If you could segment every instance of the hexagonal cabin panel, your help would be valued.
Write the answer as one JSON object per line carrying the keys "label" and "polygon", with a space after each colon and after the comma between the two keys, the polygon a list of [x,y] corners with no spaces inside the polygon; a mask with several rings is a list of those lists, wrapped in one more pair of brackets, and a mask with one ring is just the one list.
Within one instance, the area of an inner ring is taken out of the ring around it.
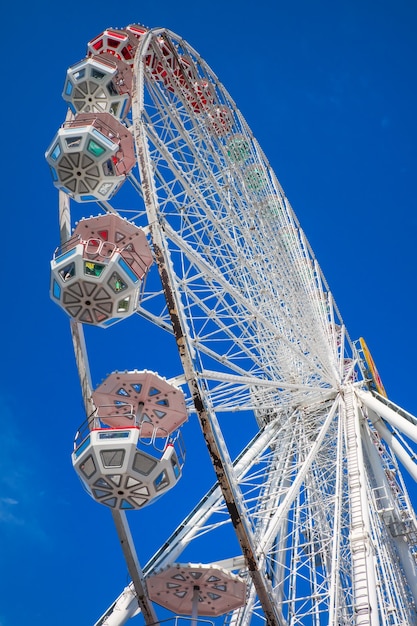
{"label": "hexagonal cabin panel", "polygon": [[126,127],[109,113],[79,113],[73,120],[65,122],[54,138],[45,155],[47,161],[50,167],[54,185],[67,193],[78,202],[102,201],[110,199],[125,181],[127,175],[135,165],[135,155],[132,135]]}
{"label": "hexagonal cabin panel", "polygon": [[90,496],[99,503],[114,509],[128,510],[139,509],[149,504],[175,486],[181,477],[184,460],[173,444],[168,444],[162,455],[157,456],[154,449],[145,450],[140,445],[140,430],[135,427],[122,429],[94,429],[76,446],[72,455],[73,467]]}
{"label": "hexagonal cabin panel", "polygon": [[85,58],[72,66],[68,69],[62,96],[69,104],[75,114],[82,112],[93,113],[109,113],[118,119],[124,119],[129,111],[131,103],[131,93],[133,76],[131,66],[108,54],[103,54]]}
{"label": "hexagonal cabin panel", "polygon": [[93,393],[93,399],[101,422],[112,427],[127,427],[135,423],[139,426],[144,437],[165,437],[181,426],[187,420],[187,413],[183,391],[176,387],[155,373],[146,371],[131,371],[129,372],[113,372],[99,385]]}
{"label": "hexagonal cabin panel", "polygon": [[173,564],[147,577],[146,582],[150,599],[177,614],[197,616],[218,616],[243,606],[246,598],[246,583],[237,576],[217,566],[200,564]]}
{"label": "hexagonal cabin panel", "polygon": [[105,327],[112,325],[133,314],[137,309],[140,295],[148,270],[152,263],[152,255],[143,230],[114,214],[106,215],[81,220],[77,226],[71,239],[56,252],[51,263],[51,298],[66,311],[69,316],[82,323]]}

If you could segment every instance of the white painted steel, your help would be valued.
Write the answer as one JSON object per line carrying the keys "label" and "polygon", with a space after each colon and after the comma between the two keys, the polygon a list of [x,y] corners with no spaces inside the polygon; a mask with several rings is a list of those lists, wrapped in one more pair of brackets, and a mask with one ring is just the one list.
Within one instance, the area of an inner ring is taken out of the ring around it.
{"label": "white painted steel", "polygon": [[[115,211],[149,231],[157,261],[143,296],[137,322],[142,330],[150,321],[169,332],[177,344],[183,371],[178,373],[189,386],[191,419],[199,419],[213,465],[214,486],[162,545],[143,570],[144,577],[185,554],[189,560],[206,562],[244,556],[233,561],[249,588],[246,607],[226,617],[226,622],[238,626],[267,623],[279,626],[400,626],[416,624],[416,582],[417,526],[395,455],[407,456],[405,446],[397,442],[384,420],[411,436],[414,423],[391,415],[392,408],[374,400],[367,388],[366,370],[347,332],[324,277],[296,217],[263,152],[229,94],[197,52],[169,30],[154,29],[142,37],[136,54],[132,113],[128,120],[135,138],[138,163],[130,178],[137,202],[125,209],[117,200],[100,205],[103,210]],[[123,618],[135,612],[131,585],[96,624],[117,624],[117,609],[128,606]],[[147,59],[156,58],[162,69],[156,78]],[[212,98],[206,106],[199,97],[208,84]],[[234,461],[237,437],[244,449]],[[214,555],[221,545],[225,553]]]}
{"label": "white painted steel", "polygon": [[357,394],[360,400],[369,408],[375,412],[388,422],[392,427],[397,428],[411,439],[412,441],[417,442],[417,424],[411,423],[400,414],[395,412],[395,411],[370,393],[359,390],[358,389]]}

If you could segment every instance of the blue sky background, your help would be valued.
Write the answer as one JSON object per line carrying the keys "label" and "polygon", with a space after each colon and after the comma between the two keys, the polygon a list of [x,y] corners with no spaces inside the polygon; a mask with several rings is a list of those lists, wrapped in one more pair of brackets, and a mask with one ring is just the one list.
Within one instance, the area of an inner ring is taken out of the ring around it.
{"label": "blue sky background", "polygon": [[[10,3],[3,21],[3,50],[8,60],[3,70],[2,125],[3,166],[2,171],[3,253],[2,360],[0,395],[2,447],[0,457],[0,626],[85,626],[93,624],[129,580],[109,512],[87,498],[69,462],[74,432],[84,417],[67,318],[49,299],[49,261],[59,241],[56,193],[43,155],[66,114],[61,94],[67,67],[84,58],[87,42],[105,29],[139,22],[149,27],[164,26],[183,36],[205,58],[236,101],[267,155],[318,258],[352,338],[365,337],[391,400],[417,415],[415,356],[417,352],[416,322],[417,224],[416,176],[417,158],[417,5],[414,0],[269,1],[227,0],[137,3],[113,2],[59,4],[41,1],[22,10],[20,3]],[[157,333],[146,341],[140,320],[136,318],[107,331],[97,330],[93,377],[95,386],[113,369],[153,369],[168,377],[179,372],[174,349],[167,365],[161,366],[166,337]],[[213,480],[206,462],[198,473],[201,443],[197,426],[190,423],[187,436],[189,496],[177,500],[174,491],[146,511],[130,517],[143,564]],[[96,210],[86,205],[85,216]]]}

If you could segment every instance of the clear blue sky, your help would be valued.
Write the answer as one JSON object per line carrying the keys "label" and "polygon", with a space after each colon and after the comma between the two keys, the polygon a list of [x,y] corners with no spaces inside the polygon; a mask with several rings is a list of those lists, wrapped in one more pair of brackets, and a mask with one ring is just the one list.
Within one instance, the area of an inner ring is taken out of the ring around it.
{"label": "clear blue sky", "polygon": [[[67,67],[84,58],[87,41],[108,27],[120,27],[137,21],[149,27],[164,26],[183,36],[213,68],[242,111],[272,165],[317,256],[353,340],[364,335],[390,398],[417,415],[415,387],[417,343],[416,331],[417,139],[417,5],[413,0],[269,1],[227,0],[137,3],[131,1],[58,4],[41,0],[23,11],[20,4],[10,3],[3,28],[2,134],[3,158],[2,196],[3,236],[6,244],[1,328],[3,349],[0,395],[3,446],[0,458],[0,626],[91,626],[129,581],[109,512],[87,498],[70,465],[73,435],[84,415],[65,314],[48,299],[49,261],[58,242],[57,199],[43,155],[65,115],[65,105],[60,96]],[[162,370],[159,351],[147,352],[134,322],[128,321],[123,330],[102,331],[102,351],[95,356],[94,384],[114,369],[153,369],[169,376],[178,372]],[[137,548],[144,563],[156,537],[162,541],[171,529],[170,507],[178,507],[173,496],[131,519],[138,537],[147,537]],[[180,518],[212,482],[205,474],[200,485],[190,479],[190,500],[179,503]]]}

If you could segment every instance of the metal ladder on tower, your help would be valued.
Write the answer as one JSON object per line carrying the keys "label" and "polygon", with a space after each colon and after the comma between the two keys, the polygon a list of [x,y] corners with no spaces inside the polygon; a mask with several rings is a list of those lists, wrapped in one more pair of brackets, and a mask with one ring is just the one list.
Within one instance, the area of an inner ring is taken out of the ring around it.
{"label": "metal ladder on tower", "polygon": [[373,566],[371,556],[372,547],[370,539],[363,467],[362,448],[359,417],[355,404],[353,387],[347,387],[344,392],[345,408],[345,419],[348,471],[348,478],[350,509],[350,536],[352,555],[352,572],[354,596],[354,607],[356,618],[356,626],[373,626],[372,606],[373,602],[372,591],[375,587]]}

